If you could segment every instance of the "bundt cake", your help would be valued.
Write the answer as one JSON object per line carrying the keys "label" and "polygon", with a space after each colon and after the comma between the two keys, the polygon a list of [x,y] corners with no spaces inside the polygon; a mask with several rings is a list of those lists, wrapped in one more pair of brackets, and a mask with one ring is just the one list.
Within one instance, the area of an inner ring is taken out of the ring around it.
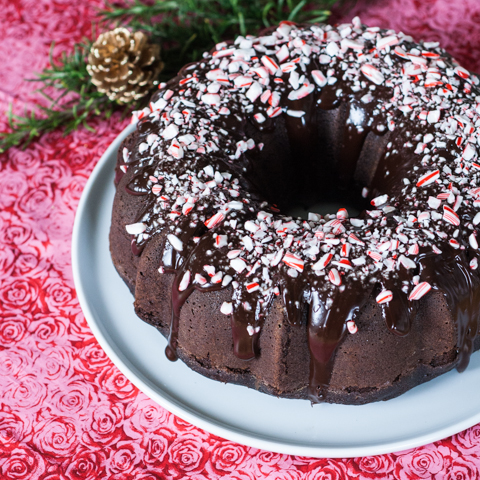
{"label": "bundt cake", "polygon": [[[239,37],[233,42],[219,44],[199,61],[186,66],[152,96],[149,107],[137,113],[138,129],[120,147],[115,178],[116,191],[110,236],[111,254],[115,267],[134,294],[136,314],[168,337],[167,357],[173,360],[179,357],[194,370],[212,379],[244,385],[277,396],[347,404],[360,404],[392,398],[451,369],[465,370],[472,352],[480,347],[478,318],[480,306],[477,227],[480,222],[480,163],[478,156],[480,113],[479,81],[434,42],[416,43],[407,34],[363,26],[357,17],[349,25],[296,25],[287,21],[256,36]],[[323,202],[338,202],[344,207],[329,215],[310,213],[304,218],[288,216],[295,207],[305,208]]]}

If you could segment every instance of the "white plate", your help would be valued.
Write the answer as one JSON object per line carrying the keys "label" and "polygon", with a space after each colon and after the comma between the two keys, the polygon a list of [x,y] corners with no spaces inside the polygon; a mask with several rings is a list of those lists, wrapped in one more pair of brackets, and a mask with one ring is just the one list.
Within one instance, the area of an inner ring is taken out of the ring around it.
{"label": "white plate", "polygon": [[74,279],[79,300],[86,318],[99,343],[119,369],[142,391],[152,399],[176,415],[195,425],[224,438],[258,448],[284,453],[320,457],[346,457],[372,455],[402,450],[439,440],[480,422],[480,354],[473,355],[468,370],[462,374],[452,371],[393,400],[361,406],[349,406],[322,404],[312,407],[308,401],[280,399],[243,387],[219,383],[193,372],[180,361],[171,364],[164,355],[166,342],[162,335],[136,317],[132,304],[133,298],[113,267],[109,252],[108,236],[112,203],[114,194],[113,175],[117,149],[122,139],[136,127],[128,126],[103,155],[86,185],[76,215],[73,233],[72,256]]}

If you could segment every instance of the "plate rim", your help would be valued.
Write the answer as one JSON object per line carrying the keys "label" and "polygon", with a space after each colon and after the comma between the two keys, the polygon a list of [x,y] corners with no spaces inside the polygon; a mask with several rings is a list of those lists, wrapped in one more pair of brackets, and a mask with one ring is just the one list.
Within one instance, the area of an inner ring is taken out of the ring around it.
{"label": "plate rim", "polygon": [[83,287],[80,265],[81,259],[79,253],[82,220],[86,214],[88,203],[98,177],[110,160],[111,155],[115,154],[124,138],[135,130],[137,124],[133,123],[126,126],[108,147],[96,164],[86,183],[76,210],[72,234],[71,257],[74,284],[81,309],[94,336],[114,365],[142,392],[155,402],[173,414],[199,428],[218,436],[247,446],[284,454],[306,456],[318,458],[347,458],[387,454],[421,446],[440,440],[464,430],[480,422],[480,411],[472,416],[434,431],[416,436],[383,443],[360,446],[312,446],[299,443],[295,441],[290,443],[260,436],[256,433],[240,429],[234,425],[227,426],[224,422],[211,418],[172,398],[165,392],[159,393],[159,387],[152,388],[149,381],[135,372],[135,366],[124,354],[120,355],[112,345],[112,341],[104,333],[90,305]]}

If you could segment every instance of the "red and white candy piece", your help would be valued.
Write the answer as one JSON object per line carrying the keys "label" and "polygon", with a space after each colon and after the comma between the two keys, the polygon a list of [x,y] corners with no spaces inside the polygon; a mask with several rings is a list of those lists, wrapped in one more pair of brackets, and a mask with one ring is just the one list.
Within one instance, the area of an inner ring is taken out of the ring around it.
{"label": "red and white candy piece", "polygon": [[289,93],[288,98],[290,100],[298,100],[307,96],[311,93],[312,93],[314,89],[314,85],[310,84],[311,85],[302,85],[298,90],[294,90]]}
{"label": "red and white candy piece", "polygon": [[262,93],[262,89],[261,85],[257,82],[253,82],[252,84],[246,93],[246,97],[253,103]]}
{"label": "red and white candy piece", "polygon": [[361,245],[365,245],[365,243],[358,238],[355,234],[351,233],[350,233],[348,237],[349,241],[354,244]]}
{"label": "red and white candy piece", "polygon": [[234,83],[237,88],[241,88],[250,86],[251,85],[253,81],[252,77],[249,77],[241,75],[234,79]]}
{"label": "red and white candy piece", "polygon": [[312,265],[312,269],[316,271],[317,270],[322,270],[326,267],[333,257],[333,253],[327,253],[321,257],[319,261]]}
{"label": "red and white candy piece", "polygon": [[462,78],[464,79],[468,79],[470,77],[470,73],[464,68],[460,66],[457,66],[454,70],[455,74],[456,74]]}
{"label": "red and white candy piece", "polygon": [[156,195],[159,195],[163,187],[162,185],[156,184],[152,186],[152,193]]}
{"label": "red and white candy piece", "polygon": [[429,207],[433,209],[437,209],[441,204],[441,199],[440,199],[430,196],[429,195],[428,202]]}
{"label": "red and white candy piece", "polygon": [[212,265],[204,265],[203,268],[211,278],[212,277],[215,275],[215,267]]}
{"label": "red and white candy piece", "polygon": [[327,79],[323,73],[319,70],[312,70],[311,74],[316,84],[320,87],[324,87],[327,83]]}
{"label": "red and white candy piece", "polygon": [[399,43],[399,38],[395,35],[391,35],[386,37],[380,38],[377,40],[376,47],[379,50],[386,48],[387,46],[391,46],[396,45]]}
{"label": "red and white candy piece", "polygon": [[184,151],[177,139],[173,139],[171,144],[169,148],[167,149],[167,153],[169,154],[176,159],[180,159],[183,158],[184,152]]}
{"label": "red and white candy piece", "polygon": [[333,268],[329,271],[328,277],[331,283],[336,286],[340,286],[342,282],[341,277],[337,269]]}
{"label": "red and white candy piece", "polygon": [[202,275],[198,273],[196,273],[194,278],[194,282],[199,284],[200,285],[204,285],[208,283],[207,279]]}
{"label": "red and white candy piece", "polygon": [[375,251],[367,250],[367,255],[373,259],[373,260],[377,262],[381,260],[382,258],[382,254],[379,254],[381,253]]}
{"label": "red and white candy piece", "polygon": [[428,172],[422,176],[421,176],[416,185],[418,187],[423,187],[428,185],[436,181],[440,176],[440,170],[436,170],[432,172]]}
{"label": "red and white candy piece", "polygon": [[378,207],[385,204],[386,203],[388,199],[388,195],[384,194],[386,195],[382,195],[371,200],[371,205]]}
{"label": "red and white candy piece", "polygon": [[343,244],[341,249],[341,253],[340,253],[342,257],[348,257],[350,253],[351,249],[351,245],[348,243],[344,243],[346,244]]}
{"label": "red and white candy piece", "polygon": [[270,57],[266,55],[262,56],[261,61],[265,67],[269,70],[270,74],[274,75],[279,69],[279,65]]}
{"label": "red and white candy piece", "polygon": [[408,298],[408,300],[418,300],[431,290],[431,285],[427,282],[421,282],[412,290]]}
{"label": "red and white candy piece", "polygon": [[354,50],[362,50],[364,46],[364,44],[360,42],[351,39],[346,38],[342,39],[341,44],[342,48],[346,48],[344,49],[350,48]]}
{"label": "red and white candy piece", "polygon": [[364,64],[361,68],[362,73],[366,76],[369,80],[378,85],[381,85],[384,81],[384,77],[382,73],[376,68],[373,66],[369,64]]}
{"label": "red and white candy piece", "polygon": [[336,219],[342,220],[342,221],[347,219],[348,217],[348,213],[347,209],[343,208],[340,208],[337,212],[336,217],[338,218]]}
{"label": "red and white candy piece", "polygon": [[443,207],[444,212],[443,213],[443,219],[448,222],[455,226],[461,225],[460,224],[460,219],[458,215],[456,214],[454,210],[449,207],[445,205]]}
{"label": "red and white candy piece", "polygon": [[205,225],[210,229],[214,227],[218,224],[223,221],[225,217],[223,213],[221,212],[217,212],[217,213],[205,221]]}
{"label": "red and white candy piece", "polygon": [[390,241],[390,246],[389,250],[392,251],[398,250],[400,241],[396,239],[394,239]]}
{"label": "red and white candy piece", "polygon": [[393,298],[393,293],[389,290],[384,290],[376,297],[376,301],[378,304],[382,304],[389,303]]}
{"label": "red and white candy piece", "polygon": [[283,44],[282,46],[275,54],[279,62],[284,62],[289,56],[289,50],[286,44]]}
{"label": "red and white candy piece", "polygon": [[253,283],[246,284],[246,288],[249,293],[252,293],[260,289],[260,285],[256,282],[251,282]]}
{"label": "red and white candy piece", "polygon": [[284,250],[285,249],[280,249],[274,256],[270,263],[271,268],[272,267],[276,267],[280,262],[283,256]]}
{"label": "red and white candy piece", "polygon": [[341,261],[332,261],[332,265],[333,264],[337,266],[348,270],[352,270],[353,268],[353,266],[349,260],[345,258],[343,258],[339,260]]}
{"label": "red and white candy piece", "polygon": [[381,243],[376,246],[377,250],[380,252],[384,252],[388,250],[390,250],[391,245],[391,241],[388,241]]}
{"label": "red and white candy piece", "polygon": [[282,260],[285,264],[298,271],[302,272],[304,268],[304,261],[295,255],[292,254],[287,252]]}
{"label": "red and white candy piece", "polygon": [[440,55],[437,53],[432,52],[428,51],[422,51],[422,56],[426,57],[427,58],[437,59],[440,58]]}
{"label": "red and white candy piece", "polygon": [[212,53],[212,57],[219,58],[232,55],[235,51],[236,49],[232,47],[232,48],[225,49],[216,51]]}
{"label": "red and white candy piece", "polygon": [[228,236],[226,235],[217,235],[217,237],[215,239],[215,247],[217,248],[221,248],[228,245]]}
{"label": "red and white candy piece", "polygon": [[459,249],[460,248],[460,244],[459,243],[456,239],[452,238],[449,240],[449,244],[455,249]]}
{"label": "red and white candy piece", "polygon": [[346,322],[347,328],[349,332],[349,333],[353,334],[357,333],[358,329],[356,323],[352,320],[350,320]]}
{"label": "red and white candy piece", "polygon": [[406,59],[408,58],[407,53],[402,47],[398,46],[394,49],[394,53],[402,58]]}
{"label": "red and white candy piece", "polygon": [[271,93],[268,99],[268,103],[273,107],[278,107],[280,103],[280,99],[281,99],[279,92],[275,92]]}
{"label": "red and white candy piece", "polygon": [[255,113],[254,116],[255,120],[260,124],[265,122],[266,118],[262,113]]}
{"label": "red and white candy piece", "polygon": [[408,254],[411,255],[417,255],[419,252],[419,247],[417,243],[416,243],[412,245],[411,245],[408,250]]}
{"label": "red and white candy piece", "polygon": [[262,103],[266,103],[271,98],[272,94],[270,90],[266,90],[261,94],[260,99]]}
{"label": "red and white candy piece", "polygon": [[269,117],[272,118],[273,118],[281,114],[282,112],[282,108],[280,107],[269,107],[266,112]]}
{"label": "red and white candy piece", "polygon": [[228,84],[230,83],[228,77],[227,73],[226,73],[221,69],[214,69],[206,73],[206,77],[208,80],[215,81],[222,83]]}
{"label": "red and white candy piece", "polygon": [[464,149],[462,155],[464,159],[468,161],[472,159],[475,155],[476,151],[475,147],[470,143],[467,143],[467,144]]}
{"label": "red and white candy piece", "polygon": [[194,204],[195,203],[187,202],[182,206],[182,212],[184,215],[188,215],[190,213],[194,206]]}

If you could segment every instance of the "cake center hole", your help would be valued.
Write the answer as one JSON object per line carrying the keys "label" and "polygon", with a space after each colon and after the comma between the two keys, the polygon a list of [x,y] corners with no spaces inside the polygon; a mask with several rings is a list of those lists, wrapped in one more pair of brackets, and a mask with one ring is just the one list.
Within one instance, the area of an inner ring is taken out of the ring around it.
{"label": "cake center hole", "polygon": [[[275,123],[275,128],[264,133],[262,139],[265,143],[263,150],[257,154],[249,167],[247,176],[254,190],[269,203],[276,206],[283,215],[308,219],[308,212],[317,213],[323,216],[336,213],[341,208],[346,208],[350,217],[355,217],[370,207],[369,201],[362,194],[363,188],[368,187],[373,177],[374,162],[370,161],[375,154],[365,154],[360,161],[364,138],[349,130],[344,133],[338,126],[343,113],[339,111],[326,111],[316,110],[316,116],[304,124],[298,122],[279,120]],[[339,129],[342,135],[333,135],[335,129]]]}

